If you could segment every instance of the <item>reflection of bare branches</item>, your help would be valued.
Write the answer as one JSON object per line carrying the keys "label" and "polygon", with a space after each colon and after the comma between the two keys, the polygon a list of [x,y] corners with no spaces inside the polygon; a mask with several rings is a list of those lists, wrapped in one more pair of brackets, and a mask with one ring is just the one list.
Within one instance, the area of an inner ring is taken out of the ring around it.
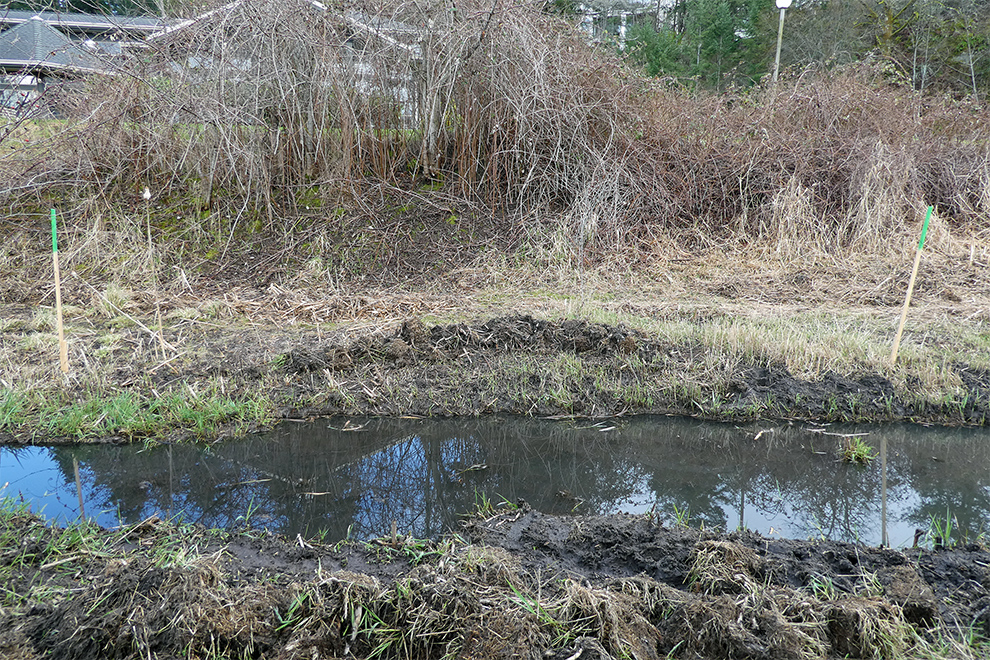
{"label": "reflection of bare branches", "polygon": [[[686,512],[692,524],[723,527],[738,519],[744,524],[762,518],[790,535],[824,535],[851,540],[878,535],[879,466],[865,468],[839,463],[831,446],[834,440],[785,426],[755,442],[753,429],[664,418],[624,420],[621,430],[605,434],[588,425],[528,419],[487,418],[471,420],[370,420],[359,434],[318,424],[288,424],[266,434],[207,448],[179,445],[141,450],[134,447],[57,448],[50,450],[66,483],[64,500],[74,499],[72,456],[79,458],[88,508],[116,510],[124,521],[136,522],[156,513],[182,512],[185,520],[222,528],[237,524],[251,511],[249,523],[292,535],[326,530],[329,538],[380,536],[393,526],[416,536],[438,536],[456,524],[459,516],[472,508],[480,492],[492,501],[524,499],[540,510],[569,513],[580,499],[577,513],[653,510],[672,523],[676,512]],[[945,516],[946,509],[969,530],[984,528],[990,513],[990,488],[984,481],[990,448],[977,437],[943,439],[965,431],[900,432],[889,428],[888,484],[893,515],[916,526],[925,526],[931,515]],[[573,494],[567,501],[556,496],[562,490]]]}

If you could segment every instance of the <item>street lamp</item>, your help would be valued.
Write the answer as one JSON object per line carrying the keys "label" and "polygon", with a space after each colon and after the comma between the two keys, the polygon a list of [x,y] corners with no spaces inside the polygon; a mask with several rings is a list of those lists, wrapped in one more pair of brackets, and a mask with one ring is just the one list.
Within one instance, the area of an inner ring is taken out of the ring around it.
{"label": "street lamp", "polygon": [[781,46],[784,21],[785,11],[791,4],[793,0],[776,0],[776,5],[780,10],[780,14],[778,32],[775,61],[773,75],[773,84],[775,85],[777,81],[779,69]]}

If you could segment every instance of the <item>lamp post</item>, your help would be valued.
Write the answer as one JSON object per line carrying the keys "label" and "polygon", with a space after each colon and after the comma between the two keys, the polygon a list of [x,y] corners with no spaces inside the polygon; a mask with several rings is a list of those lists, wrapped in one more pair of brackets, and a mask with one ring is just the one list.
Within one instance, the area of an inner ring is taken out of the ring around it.
{"label": "lamp post", "polygon": [[793,0],[776,0],[776,5],[780,11],[775,61],[773,73],[773,84],[776,84],[778,77],[782,39],[785,11],[791,4]]}

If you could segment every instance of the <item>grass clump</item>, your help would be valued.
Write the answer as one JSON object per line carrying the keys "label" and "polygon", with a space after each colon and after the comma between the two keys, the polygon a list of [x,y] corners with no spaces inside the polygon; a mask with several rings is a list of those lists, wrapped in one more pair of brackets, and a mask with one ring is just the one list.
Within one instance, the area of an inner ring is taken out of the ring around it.
{"label": "grass clump", "polygon": [[221,425],[233,425],[236,433],[265,424],[272,416],[271,404],[260,397],[247,395],[239,397],[227,396],[214,391],[199,395],[190,389],[185,392],[173,392],[152,403],[151,408],[162,420],[164,426],[186,428],[199,438],[205,438],[215,434]]}
{"label": "grass clump", "polygon": [[47,522],[30,512],[29,505],[3,494],[0,498],[0,547],[5,548],[4,560],[0,563],[0,580],[5,586],[1,602],[6,606],[15,606],[34,601],[60,600],[71,596],[72,589],[30,581],[27,591],[10,589],[28,573],[35,571],[55,570],[76,573],[80,565],[94,558],[105,558],[109,556],[109,549],[118,537],[107,533],[98,526],[83,522],[63,526]]}
{"label": "grass clump", "polygon": [[946,508],[945,514],[933,514],[929,517],[928,526],[922,537],[929,548],[938,549],[960,547],[972,544],[987,548],[987,535],[985,529],[973,530],[961,525],[956,515],[951,513],[950,509]]}
{"label": "grass clump", "polygon": [[53,435],[80,439],[106,437],[113,435],[122,435],[129,438],[135,437],[143,432],[156,430],[156,416],[150,412],[137,395],[131,392],[124,392],[108,399],[98,398],[90,398],[80,403],[73,403],[63,408],[46,411],[42,413],[43,422]]}
{"label": "grass clump", "polygon": [[27,411],[29,407],[29,398],[26,392],[9,388],[4,388],[0,390],[0,430],[10,430],[18,427],[25,423],[27,419]]}
{"label": "grass clump", "polygon": [[158,397],[146,396],[131,390],[108,396],[101,392],[95,392],[83,401],[61,404],[44,399],[31,402],[26,395],[8,392],[0,400],[0,428],[13,433],[26,429],[33,429],[53,438],[70,438],[77,441],[90,441],[111,437],[123,437],[130,440],[160,437],[176,431],[200,439],[214,438],[222,431],[239,434],[266,424],[272,419],[272,404],[260,395],[229,396],[213,391],[197,394],[188,389],[168,392]]}
{"label": "grass clump", "polygon": [[876,458],[876,451],[857,436],[847,436],[842,439],[841,454],[841,458],[843,462],[865,465]]}

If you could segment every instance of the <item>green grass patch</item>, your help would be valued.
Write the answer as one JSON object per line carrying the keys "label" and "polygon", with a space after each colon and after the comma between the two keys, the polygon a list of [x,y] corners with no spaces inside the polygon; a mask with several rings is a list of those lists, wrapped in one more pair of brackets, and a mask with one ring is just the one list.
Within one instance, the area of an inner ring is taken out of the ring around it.
{"label": "green grass patch", "polygon": [[5,388],[0,391],[0,430],[6,430],[16,428],[25,423],[27,419],[26,412],[29,406],[28,397],[25,392]]}
{"label": "green grass patch", "polygon": [[[5,559],[0,565],[0,583],[9,584],[9,580],[24,571],[40,569],[52,569],[76,572],[80,563],[95,557],[106,556],[111,545],[116,542],[118,535],[107,532],[96,525],[84,522],[74,523],[63,527],[31,513],[27,504],[14,497],[0,497],[0,547],[6,548]],[[33,599],[56,601],[68,595],[69,589],[42,583],[33,585],[26,590],[14,591],[6,587],[0,589],[0,605],[7,607],[18,605]]]}
{"label": "green grass patch", "polygon": [[25,395],[9,394],[0,399],[0,427],[14,432],[23,426],[38,428],[50,435],[83,441],[114,436],[122,436],[132,440],[160,436],[176,430],[186,431],[199,439],[215,437],[223,430],[231,428],[236,435],[271,421],[273,405],[268,400],[249,396],[232,397],[214,391],[198,394],[188,390],[168,393],[157,398],[144,396],[134,391],[126,391],[109,397],[96,395],[80,402],[31,406]]}
{"label": "green grass patch", "polygon": [[214,435],[221,425],[234,424],[236,428],[245,429],[251,426],[264,423],[271,417],[270,403],[248,397],[234,398],[223,395],[210,394],[199,396],[188,393],[173,393],[152,403],[152,410],[162,418],[165,427],[179,427],[190,431],[199,437],[208,437]]}
{"label": "green grass patch", "polygon": [[133,392],[124,392],[107,399],[95,398],[60,409],[48,412],[48,428],[54,435],[80,438],[86,438],[115,435],[130,437],[152,434],[158,430],[156,417]]}

